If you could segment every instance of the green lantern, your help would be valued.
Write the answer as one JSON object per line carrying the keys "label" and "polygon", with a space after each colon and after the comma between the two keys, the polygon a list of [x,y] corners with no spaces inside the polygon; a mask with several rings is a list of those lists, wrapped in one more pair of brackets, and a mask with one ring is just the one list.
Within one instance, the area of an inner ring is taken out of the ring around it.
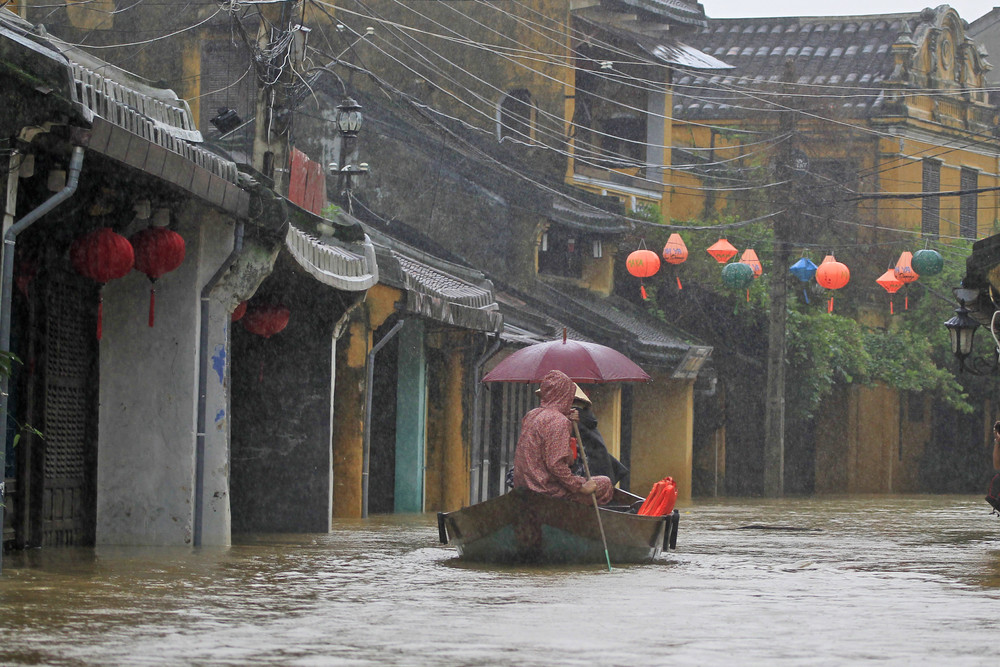
{"label": "green lantern", "polygon": [[932,249],[922,249],[913,254],[911,262],[912,269],[920,276],[932,276],[940,273],[943,269],[944,262],[940,253]]}
{"label": "green lantern", "polygon": [[722,271],[722,279],[724,284],[728,287],[735,289],[743,289],[747,288],[753,283],[754,277],[754,271],[749,265],[739,262],[734,262],[726,265]]}

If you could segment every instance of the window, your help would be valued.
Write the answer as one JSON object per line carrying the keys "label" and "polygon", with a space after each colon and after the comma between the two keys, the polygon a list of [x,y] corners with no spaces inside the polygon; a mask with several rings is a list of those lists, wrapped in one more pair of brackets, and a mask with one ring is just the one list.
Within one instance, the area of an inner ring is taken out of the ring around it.
{"label": "window", "polygon": [[531,136],[533,109],[533,104],[530,92],[526,89],[515,89],[506,94],[499,107],[497,133],[498,140],[502,141],[508,137],[523,142],[531,142]]}
{"label": "window", "polygon": [[[922,202],[922,215],[921,230],[923,237],[938,238],[940,225],[940,197],[923,197]],[[940,169],[941,163],[935,160],[925,159],[922,165],[923,172],[922,179],[922,189],[924,193],[940,191]]]}
{"label": "window", "polygon": [[586,238],[577,231],[563,229],[553,224],[544,234],[538,249],[538,273],[579,279],[582,275],[583,256],[584,252],[589,253],[593,251],[593,239]]}
{"label": "window", "polygon": [[[978,202],[978,193],[960,195],[960,234],[962,238],[974,240],[977,236]],[[978,188],[979,171],[971,168],[963,167],[961,171],[960,186],[961,191],[972,190]]]}
{"label": "window", "polygon": [[647,117],[645,111],[648,107],[649,92],[644,88],[623,82],[623,77],[640,76],[639,70],[632,70],[629,63],[622,62],[621,54],[585,43],[576,46],[575,65],[574,112],[571,131],[577,167],[612,169],[634,167],[645,168],[647,136]]}
{"label": "window", "polygon": [[617,114],[602,121],[601,153],[607,166],[636,166],[644,160],[645,138],[646,127],[645,119],[635,115],[627,114]]}

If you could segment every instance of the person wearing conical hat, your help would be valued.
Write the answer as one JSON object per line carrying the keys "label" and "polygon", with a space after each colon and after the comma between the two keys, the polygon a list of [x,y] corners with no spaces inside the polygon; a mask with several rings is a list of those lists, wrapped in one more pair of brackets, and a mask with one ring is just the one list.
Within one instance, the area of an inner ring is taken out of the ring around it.
{"label": "person wearing conical hat", "polygon": [[[590,473],[594,476],[607,476],[611,481],[612,485],[617,485],[628,473],[628,468],[609,452],[601,434],[597,427],[598,421],[592,410],[592,404],[586,393],[576,384],[576,388],[572,406],[577,412],[579,416],[578,426],[582,445],[588,462]],[[574,471],[581,475],[583,471],[582,461],[578,461],[578,465],[574,466]]]}

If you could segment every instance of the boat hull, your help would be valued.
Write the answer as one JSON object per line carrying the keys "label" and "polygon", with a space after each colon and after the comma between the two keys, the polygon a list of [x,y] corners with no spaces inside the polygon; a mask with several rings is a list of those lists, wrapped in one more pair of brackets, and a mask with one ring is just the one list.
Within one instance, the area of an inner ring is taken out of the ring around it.
{"label": "boat hull", "polygon": [[[439,514],[440,541],[455,546],[462,560],[492,563],[603,563],[606,559],[600,529],[593,506],[556,498],[524,489],[516,489],[504,495],[454,512]],[[655,559],[666,545],[671,547],[676,538],[677,513],[663,517],[649,517],[601,508],[600,512],[608,547],[608,554],[612,563],[644,563]]]}

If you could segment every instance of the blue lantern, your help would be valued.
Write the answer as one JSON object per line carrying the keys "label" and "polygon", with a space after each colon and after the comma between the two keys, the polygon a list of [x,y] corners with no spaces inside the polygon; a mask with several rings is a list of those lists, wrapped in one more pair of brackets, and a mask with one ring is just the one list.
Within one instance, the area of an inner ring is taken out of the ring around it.
{"label": "blue lantern", "polygon": [[[805,283],[813,279],[817,269],[817,265],[813,263],[809,258],[802,257],[789,268],[790,272],[803,283]],[[810,303],[807,292],[804,288],[803,293],[806,303]]]}

